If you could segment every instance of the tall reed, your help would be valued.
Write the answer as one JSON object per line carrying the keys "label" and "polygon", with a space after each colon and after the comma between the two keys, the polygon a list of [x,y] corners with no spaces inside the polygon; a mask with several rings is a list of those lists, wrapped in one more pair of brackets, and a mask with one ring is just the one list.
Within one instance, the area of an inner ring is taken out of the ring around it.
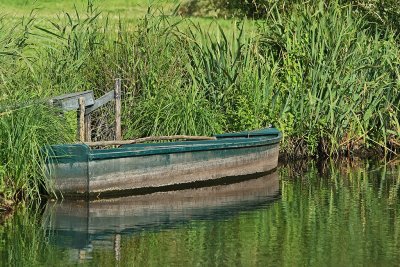
{"label": "tall reed", "polygon": [[40,56],[34,57],[38,50],[30,46],[30,38],[35,21],[33,16],[27,18],[23,18],[19,23],[14,25],[3,16],[0,20],[0,52],[3,56],[1,57],[0,78],[0,196],[9,200],[40,199],[42,193],[52,191],[51,182],[46,178],[44,164],[47,155],[43,152],[42,148],[47,145],[60,142],[71,141],[69,132],[65,126],[64,119],[60,116],[58,111],[48,106],[42,98],[46,95],[40,87],[35,82],[39,71],[35,68]]}
{"label": "tall reed", "polygon": [[52,191],[51,181],[46,178],[46,171],[44,167],[47,155],[43,150],[43,146],[60,142],[71,141],[68,137],[63,118],[59,116],[57,112],[45,105],[39,104],[27,106],[14,110],[9,111],[0,117],[0,161],[2,168],[0,175],[0,193],[4,194],[7,199],[40,199],[41,193]]}
{"label": "tall reed", "polygon": [[188,45],[187,39],[180,30],[179,25],[185,21],[170,19],[163,17],[155,17],[149,13],[138,26],[137,31],[132,38],[133,46],[133,81],[125,89],[125,122],[126,136],[170,134],[210,134],[222,131],[223,116],[219,111],[218,106],[208,97],[209,91],[196,80],[197,71],[191,68],[192,55],[188,49],[192,47]]}
{"label": "tall reed", "polygon": [[271,15],[268,26],[265,22],[260,29],[262,36],[262,45],[267,55],[273,54],[275,59],[280,61],[279,85],[276,92],[284,104],[284,116],[294,117],[293,130],[289,134],[296,140],[303,140],[307,145],[309,154],[322,153],[337,154],[343,151],[354,151],[361,148],[379,147],[386,151],[395,144],[398,148],[399,132],[399,106],[400,92],[399,81],[400,51],[391,31],[382,32],[378,30],[371,36],[372,27],[353,13],[351,6],[341,6],[333,2],[326,6],[322,0],[317,6],[297,6],[290,16],[283,17],[277,12]]}

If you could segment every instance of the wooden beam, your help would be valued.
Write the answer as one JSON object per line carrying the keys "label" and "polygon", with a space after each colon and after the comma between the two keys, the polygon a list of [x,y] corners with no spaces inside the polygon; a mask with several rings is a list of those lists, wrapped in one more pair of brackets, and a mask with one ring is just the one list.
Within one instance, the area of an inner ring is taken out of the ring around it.
{"label": "wooden beam", "polygon": [[80,97],[78,101],[79,103],[79,122],[78,127],[79,131],[79,141],[84,142],[85,138],[85,120],[84,116],[85,112],[85,99],[84,97]]}
{"label": "wooden beam", "polygon": [[115,140],[122,140],[121,125],[121,80],[119,77],[115,82],[115,92],[114,96],[115,100]]}
{"label": "wooden beam", "polygon": [[79,109],[79,98],[83,97],[85,100],[85,105],[88,106],[94,105],[95,101],[93,91],[85,91],[83,92],[75,93],[58,96],[51,99],[48,101],[51,103],[55,106],[61,109],[65,112],[66,111],[70,111]]}
{"label": "wooden beam", "polygon": [[85,112],[86,116],[87,115],[91,113],[99,108],[109,102],[115,98],[115,91],[111,91],[109,92],[97,99],[95,101],[94,105],[87,108]]}
{"label": "wooden beam", "polygon": [[85,142],[89,142],[93,141],[91,139],[91,116],[92,115],[88,114],[84,116],[85,132]]}
{"label": "wooden beam", "polygon": [[113,146],[113,145],[117,146],[131,144],[141,143],[153,141],[158,141],[177,140],[181,139],[190,140],[216,140],[216,137],[200,136],[177,135],[176,135],[172,135],[174,136],[152,136],[141,138],[130,140],[122,140],[106,141],[90,142],[86,142],[84,143],[90,147],[99,146]]}

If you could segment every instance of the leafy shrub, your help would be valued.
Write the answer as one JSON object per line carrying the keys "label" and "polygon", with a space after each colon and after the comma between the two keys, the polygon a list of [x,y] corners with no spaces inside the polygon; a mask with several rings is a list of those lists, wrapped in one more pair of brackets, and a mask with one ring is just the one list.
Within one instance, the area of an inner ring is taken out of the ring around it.
{"label": "leafy shrub", "polygon": [[[290,15],[294,6],[299,4],[311,7],[316,6],[322,2],[318,0],[307,1],[309,0],[232,0],[228,1],[222,0],[189,0],[184,2],[180,10],[182,14],[190,15],[205,16],[228,17],[243,17],[259,19],[262,18],[268,18],[273,10],[278,10],[281,15],[287,14]],[[390,27],[399,34],[400,32],[400,6],[397,0],[360,0],[356,1],[350,0],[336,0],[336,2],[342,5],[352,4],[355,11],[364,16],[367,20],[383,27]],[[325,0],[324,3],[327,6],[335,1]]]}

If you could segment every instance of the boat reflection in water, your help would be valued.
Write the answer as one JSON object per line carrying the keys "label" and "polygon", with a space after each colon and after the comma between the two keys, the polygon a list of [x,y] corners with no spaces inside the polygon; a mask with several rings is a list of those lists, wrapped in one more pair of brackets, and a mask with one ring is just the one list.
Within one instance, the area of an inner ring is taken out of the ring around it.
{"label": "boat reflection in water", "polygon": [[260,174],[249,176],[239,177],[239,182],[199,188],[164,192],[124,197],[113,199],[108,199],[85,201],[75,201],[71,200],[60,202],[49,202],[46,207],[43,219],[43,225],[49,232],[49,236],[52,243],[68,249],[72,257],[77,260],[90,259],[92,249],[97,246],[114,250],[116,259],[119,259],[121,235],[132,234],[145,230],[156,231],[164,230],[178,227],[193,220],[226,220],[241,212],[255,210],[266,205],[280,198],[279,181],[277,171],[269,174]]}

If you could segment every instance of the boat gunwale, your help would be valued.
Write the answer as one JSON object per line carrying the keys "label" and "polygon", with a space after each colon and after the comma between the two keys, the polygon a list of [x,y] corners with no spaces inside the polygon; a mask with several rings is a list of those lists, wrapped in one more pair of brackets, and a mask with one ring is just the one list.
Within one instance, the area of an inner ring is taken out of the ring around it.
{"label": "boat gunwale", "polygon": [[167,154],[185,153],[205,151],[211,151],[229,149],[236,149],[263,146],[268,146],[278,144],[281,138],[279,137],[272,138],[258,137],[250,137],[252,138],[231,139],[203,141],[205,143],[196,145],[189,143],[185,145],[169,145],[153,146],[142,149],[138,149],[133,147],[127,148],[126,147],[98,150],[89,150],[89,160],[97,160],[117,158],[145,156]]}
{"label": "boat gunwale", "polygon": [[[189,141],[180,141],[165,143],[155,143],[135,144],[125,145],[117,148],[99,149],[93,149],[83,143],[57,145],[51,146],[53,151],[50,156],[50,160],[84,161],[102,160],[120,158],[147,156],[167,154],[186,153],[206,151],[211,151],[266,146],[271,147],[279,143],[282,137],[281,131],[272,128],[255,131],[235,133],[235,137],[229,134],[216,135],[217,140]],[[71,147],[80,147],[79,152],[69,151]]]}

